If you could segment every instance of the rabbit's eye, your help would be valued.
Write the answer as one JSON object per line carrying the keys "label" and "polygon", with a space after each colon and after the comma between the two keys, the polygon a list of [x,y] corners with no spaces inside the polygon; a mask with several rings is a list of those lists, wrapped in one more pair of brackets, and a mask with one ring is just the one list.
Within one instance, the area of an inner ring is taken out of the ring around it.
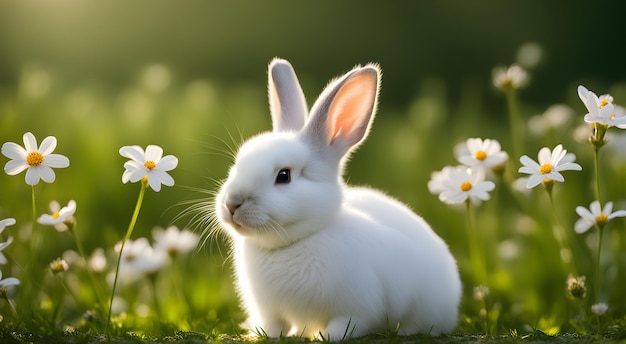
{"label": "rabbit's eye", "polygon": [[290,182],[290,169],[281,169],[277,174],[275,181],[276,184],[285,184]]}

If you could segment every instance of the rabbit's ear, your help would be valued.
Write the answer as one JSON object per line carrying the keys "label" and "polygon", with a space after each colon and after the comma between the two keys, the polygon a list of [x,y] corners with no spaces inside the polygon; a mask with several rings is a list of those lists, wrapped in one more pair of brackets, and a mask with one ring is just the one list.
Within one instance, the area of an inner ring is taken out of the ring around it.
{"label": "rabbit's ear", "polygon": [[333,147],[336,152],[343,155],[362,141],[367,135],[375,114],[380,82],[380,71],[377,65],[370,64],[364,67],[357,67],[339,79],[331,83],[320,96],[311,110],[311,117],[304,133],[311,142]]}
{"label": "rabbit's ear", "polygon": [[294,70],[288,61],[278,58],[274,58],[270,64],[268,70],[268,95],[273,125],[273,131],[276,132],[293,130],[296,131],[300,130],[304,125],[307,113],[307,108],[305,98]]}

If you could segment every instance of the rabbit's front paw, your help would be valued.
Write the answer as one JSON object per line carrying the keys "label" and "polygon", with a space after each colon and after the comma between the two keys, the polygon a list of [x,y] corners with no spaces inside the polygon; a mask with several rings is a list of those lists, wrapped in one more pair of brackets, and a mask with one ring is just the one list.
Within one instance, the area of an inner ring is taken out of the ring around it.
{"label": "rabbit's front paw", "polygon": [[320,332],[320,339],[332,341],[338,341],[355,337],[359,337],[367,334],[368,325],[363,321],[353,317],[337,317],[330,322],[324,331]]}

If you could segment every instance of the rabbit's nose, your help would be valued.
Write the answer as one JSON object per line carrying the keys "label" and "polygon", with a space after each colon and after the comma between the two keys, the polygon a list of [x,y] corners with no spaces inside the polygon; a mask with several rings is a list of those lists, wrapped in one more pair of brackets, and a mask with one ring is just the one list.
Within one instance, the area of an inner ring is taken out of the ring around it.
{"label": "rabbit's nose", "polygon": [[234,214],[237,208],[238,208],[242,205],[241,204],[240,202],[235,202],[229,201],[231,202],[226,201],[228,202],[225,202],[225,206],[228,210],[231,215],[235,215]]}

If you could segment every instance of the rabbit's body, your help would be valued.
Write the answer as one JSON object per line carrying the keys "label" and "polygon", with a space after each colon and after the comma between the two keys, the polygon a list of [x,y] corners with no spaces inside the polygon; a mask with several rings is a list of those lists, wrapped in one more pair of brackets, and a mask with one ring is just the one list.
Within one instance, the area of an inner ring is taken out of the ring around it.
{"label": "rabbit's body", "polygon": [[[281,334],[314,336],[320,333],[339,340],[345,334],[358,336],[377,331],[394,330],[398,323],[401,335],[419,332],[437,334],[453,330],[457,321],[457,313],[449,310],[457,308],[458,298],[454,290],[460,288],[457,275],[441,272],[456,271],[455,260],[433,261],[429,255],[431,249],[446,251],[448,247],[426,226],[422,226],[423,220],[413,215],[414,225],[410,227],[392,228],[380,222],[362,209],[345,206],[332,221],[332,225],[284,248],[268,250],[242,239],[235,242],[236,261],[241,295],[248,309],[257,309],[259,313],[251,316],[252,326],[260,326],[271,338]],[[370,189],[352,189],[360,202],[366,200],[361,196],[373,196],[385,201],[379,205],[384,208],[390,200],[383,195],[374,195]],[[406,223],[406,219],[395,220],[394,215],[401,218],[412,214],[394,211],[386,214],[389,221]],[[420,250],[418,244],[431,246],[428,251]],[[450,289],[451,297],[441,292]],[[398,252],[390,258],[389,252]]]}
{"label": "rabbit's body", "polygon": [[345,185],[341,177],[343,164],[348,154],[366,135],[375,109],[379,75],[376,67],[357,68],[328,87],[316,103],[307,121],[304,100],[290,65],[286,61],[276,60],[270,65],[270,101],[275,131],[251,138],[241,147],[231,171],[216,200],[217,216],[232,237],[238,291],[249,318],[246,325],[250,330],[267,333],[271,337],[286,335],[324,336],[333,340],[398,328],[401,334],[425,333],[438,334],[452,331],[457,321],[461,287],[456,264],[446,245],[422,219],[397,200],[370,188],[355,188]]}

